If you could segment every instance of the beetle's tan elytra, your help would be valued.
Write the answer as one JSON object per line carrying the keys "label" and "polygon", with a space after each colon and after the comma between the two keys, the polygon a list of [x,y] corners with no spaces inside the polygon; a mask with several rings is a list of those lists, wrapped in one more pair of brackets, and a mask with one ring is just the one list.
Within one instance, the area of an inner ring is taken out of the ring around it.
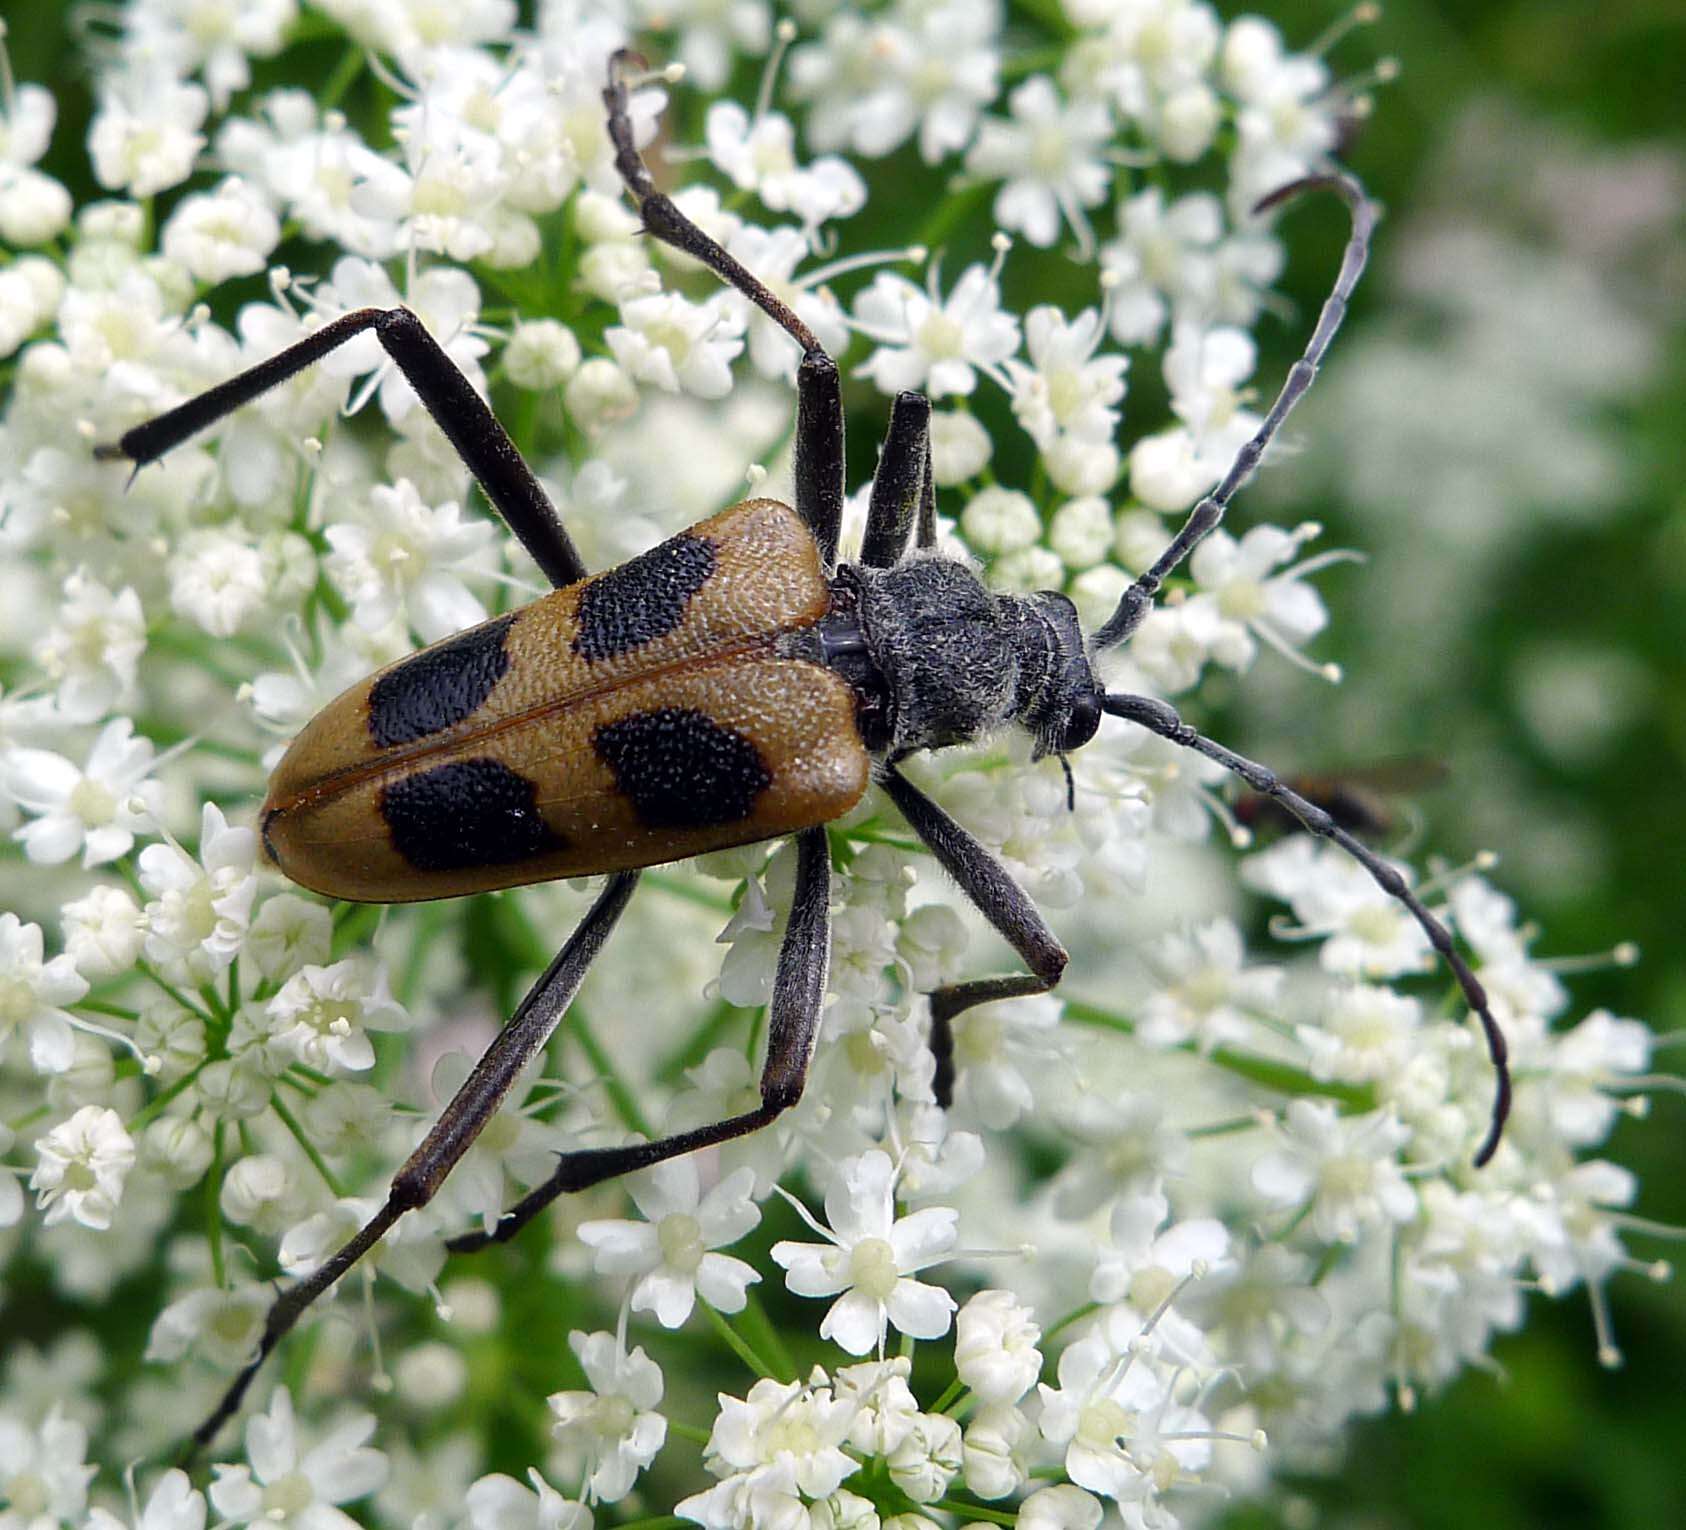
{"label": "beetle's tan elytra", "polygon": [[272,776],[261,818],[265,850],[290,879],[329,896],[382,903],[438,898],[546,880],[636,868],[777,836],[839,817],[860,801],[870,781],[871,759],[857,727],[854,689],[835,671],[787,652],[791,635],[816,626],[832,605],[814,539],[789,506],[761,498],[739,504],[615,569],[566,587],[403,659],[345,691],[299,734]]}

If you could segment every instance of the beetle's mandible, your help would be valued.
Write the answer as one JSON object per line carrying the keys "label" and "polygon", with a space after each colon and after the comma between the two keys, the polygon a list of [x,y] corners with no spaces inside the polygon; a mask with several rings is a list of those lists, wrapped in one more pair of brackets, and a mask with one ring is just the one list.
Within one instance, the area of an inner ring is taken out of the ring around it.
{"label": "beetle's mandible", "polygon": [[262,1361],[303,1312],[406,1213],[428,1202],[560,1021],[647,866],[794,833],[798,852],[795,897],[777,963],[757,1109],[656,1141],[561,1154],[555,1173],[508,1211],[493,1231],[468,1234],[447,1245],[462,1252],[507,1239],[557,1196],[761,1128],[799,1099],[819,1029],[829,949],[827,822],[848,811],[876,780],[949,875],[1022,959],[1028,971],[944,985],[929,996],[938,1101],[953,1088],[951,1020],[972,1005],[1051,990],[1066,967],[1066,951],[997,859],[897,769],[910,753],[966,743],[1009,725],[1028,730],[1039,758],[1081,749],[1109,716],[1126,719],[1222,764],[1312,832],[1342,845],[1415,919],[1450,968],[1486,1035],[1498,1086],[1478,1165],[1495,1151],[1511,1098],[1503,1039],[1480,984],[1441,923],[1386,860],[1264,767],[1202,736],[1158,698],[1106,691],[1092,663],[1138,628],[1167,577],[1215,526],[1316,372],[1364,266],[1376,211],[1348,174],[1322,174],[1280,189],[1261,208],[1319,188],[1344,198],[1353,225],[1338,275],[1305,349],[1255,436],[1105,623],[1087,635],[1063,593],[992,594],[967,562],[938,553],[926,397],[908,391],[894,401],[857,562],[837,561],[845,486],[840,378],[836,364],[793,311],[658,192],[633,143],[624,72],[640,62],[624,52],[613,59],[604,98],[619,172],[639,206],[645,232],[707,264],[799,343],[794,506],[760,498],[731,507],[622,566],[590,577],[553,506],[486,404],[408,309],[363,309],[340,316],[277,356],[129,431],[98,455],[144,465],[356,336],[372,330],[555,590],[539,600],[411,655],[345,692],[304,729],[273,774],[260,825],[266,852],[297,883],[338,898],[385,902],[442,897],[569,876],[608,874],[597,900],[392,1183],[385,1205],[340,1250],[274,1300],[255,1354],[193,1438],[203,1445],[234,1412]]}

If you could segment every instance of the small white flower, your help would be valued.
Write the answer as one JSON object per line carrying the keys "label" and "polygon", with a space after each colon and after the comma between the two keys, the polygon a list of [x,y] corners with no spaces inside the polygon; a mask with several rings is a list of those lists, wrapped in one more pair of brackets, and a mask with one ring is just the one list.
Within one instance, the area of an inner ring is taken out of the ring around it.
{"label": "small white flower", "polygon": [[933,411],[930,421],[930,443],[934,483],[940,487],[952,487],[978,477],[993,455],[993,442],[987,430],[971,413],[957,409]]}
{"label": "small white flower", "polygon": [[141,910],[127,889],[99,883],[81,898],[65,904],[60,912],[67,953],[81,975],[98,979],[111,978],[129,970],[138,959],[146,933]]}
{"label": "small white flower", "polygon": [[62,1404],[55,1404],[37,1429],[28,1426],[8,1412],[0,1414],[0,1503],[0,1524],[11,1530],[43,1530],[80,1520],[87,1507],[87,1487],[98,1467],[84,1463],[89,1442],[86,1425],[66,1416]]}
{"label": "small white flower", "polygon": [[907,389],[921,389],[934,398],[973,393],[977,371],[996,372],[1019,349],[1019,321],[1001,309],[1001,292],[994,271],[980,264],[968,267],[946,300],[937,291],[938,270],[932,266],[926,290],[893,273],[880,272],[855,302],[856,326],[878,345],[856,375],[869,377],[884,394],[893,395]]}
{"label": "small white flower", "polygon": [[795,128],[784,115],[767,111],[753,120],[737,102],[719,100],[710,106],[704,127],[710,160],[742,190],[753,191],[770,211],[795,213],[810,237],[823,222],[853,214],[865,204],[867,189],[856,171],[837,156],[823,156],[804,169],[795,158]]}
{"label": "small white flower", "polygon": [[474,1481],[463,1496],[472,1530],[593,1530],[593,1514],[585,1504],[565,1498],[533,1468],[527,1474],[534,1487],[528,1488],[504,1474],[491,1474]]}
{"label": "small white flower", "polygon": [[251,923],[243,951],[265,978],[275,981],[289,977],[308,964],[325,965],[331,952],[332,914],[320,903],[288,892],[267,898]]}
{"label": "small white flower", "polygon": [[279,52],[297,15],[297,0],[244,0],[235,6],[201,0],[152,0],[132,8],[128,16],[129,42],[133,49],[169,58],[180,75],[201,74],[212,93],[213,104],[219,113],[227,109],[230,96],[250,84],[249,56],[270,57]]}
{"label": "small white flower", "polygon": [[741,353],[744,343],[734,310],[722,303],[693,304],[677,294],[666,292],[623,300],[620,310],[623,324],[609,328],[605,337],[617,361],[633,379],[673,392],[687,391],[702,399],[722,399],[731,389],[731,362]]}
{"label": "small white flower", "polygon": [[1313,1077],[1350,1083],[1389,1082],[1403,1076],[1411,1063],[1422,1021],[1419,1001],[1375,985],[1343,984],[1330,995],[1319,1024],[1298,1024],[1294,1032],[1306,1050]]}
{"label": "small white flower", "polygon": [[199,527],[187,533],[176,543],[169,560],[171,608],[180,616],[197,624],[213,637],[227,638],[247,624],[263,607],[270,593],[269,573],[262,554],[247,531],[230,527]]}
{"label": "small white flower", "polygon": [[1009,1290],[990,1289],[978,1292],[961,1307],[956,1317],[955,1367],[960,1380],[985,1403],[1016,1403],[1036,1382],[1044,1360],[1038,1347],[1042,1332],[1029,1308],[1022,1306]]}
{"label": "small white flower", "polygon": [[290,1395],[285,1387],[275,1389],[268,1411],[248,1418],[245,1437],[249,1465],[216,1464],[209,1494],[211,1505],[223,1520],[237,1525],[253,1524],[290,1530],[356,1530],[356,1521],[336,1506],[363,1497],[383,1485],[389,1469],[384,1454],[364,1443],[374,1434],[376,1420],[369,1413],[349,1415],[316,1445],[307,1445],[296,1429]]}
{"label": "small white flower", "polygon": [[145,620],[139,597],[131,587],[115,594],[80,569],[66,578],[55,625],[34,647],[34,656],[56,688],[57,707],[68,722],[93,723],[106,715],[114,705],[122,704],[134,686],[137,663],[146,646]]}
{"label": "small white flower", "polygon": [[772,1246],[772,1257],[786,1272],[787,1287],[799,1296],[838,1296],[819,1328],[820,1337],[833,1340],[850,1353],[861,1355],[883,1341],[886,1322],[914,1338],[936,1338],[947,1332],[956,1303],[946,1291],[909,1277],[950,1255],[956,1241],[958,1213],[947,1207],[927,1207],[899,1219],[894,1216],[895,1169],[886,1153],[875,1150],[841,1164],[825,1205],[830,1228],[816,1226],[830,1241],[829,1245],[782,1241]]}
{"label": "small white flower", "polygon": [[205,89],[173,78],[157,65],[110,72],[104,77],[99,105],[89,131],[88,146],[97,180],[109,190],[124,190],[137,199],[145,199],[186,179],[205,140],[200,131],[209,105]]}
{"label": "small white flower", "polygon": [[858,1406],[856,1399],[834,1395],[818,1370],[810,1384],[758,1380],[742,1401],[722,1394],[705,1453],[706,1469],[723,1480],[714,1488],[681,1501],[674,1512],[711,1528],[752,1524],[799,1524],[804,1511],[797,1494],[813,1500],[829,1498],[860,1464],[844,1450]]}
{"label": "small white flower", "polygon": [[398,1030],[408,1026],[408,1015],[393,1001],[383,966],[355,956],[327,967],[310,965],[290,977],[267,1006],[274,1042],[292,1050],[300,1062],[320,1070],[332,1066],[359,1072],[373,1066],[374,1052],[365,1030]]}
{"label": "small white flower", "polygon": [[562,387],[578,370],[582,357],[581,346],[570,329],[553,318],[518,322],[501,354],[506,375],[518,386],[533,391],[549,391]]}
{"label": "small white flower", "polygon": [[1130,452],[1131,485],[1136,497],[1154,509],[1167,512],[1184,510],[1221,479],[1240,447],[1257,431],[1261,417],[1242,407],[1239,385],[1251,375],[1257,355],[1253,342],[1244,331],[1228,326],[1207,326],[1192,319],[1179,319],[1173,327],[1173,340],[1165,355],[1163,371],[1181,427],[1140,439]]}
{"label": "small white flower", "polygon": [[154,900],[147,905],[148,932],[145,947],[148,957],[175,970],[184,965],[203,975],[224,970],[241,949],[256,892],[254,868],[256,836],[252,829],[231,827],[218,807],[206,802],[202,814],[199,860],[195,860],[174,844],[153,844],[142,850],[137,863],[141,884]]}
{"label": "small white flower", "polygon": [[1288,902],[1307,933],[1326,937],[1318,955],[1324,969],[1344,975],[1383,978],[1423,971],[1433,965],[1432,947],[1409,910],[1378,886],[1368,872],[1338,846],[1303,835],[1293,835],[1242,862],[1242,882]]}
{"label": "small white flower", "polygon": [[1147,954],[1157,981],[1146,1002],[1138,1034],[1151,1046],[1179,1046],[1194,1040],[1202,1052],[1253,1038],[1260,1018],[1273,1015],[1284,972],[1278,967],[1244,965],[1245,952],[1240,932],[1230,920],[1216,920],[1188,931],[1171,933],[1154,942]]}
{"label": "small white flower", "polygon": [[886,1454],[886,1464],[893,1482],[916,1503],[934,1503],[942,1497],[962,1465],[962,1438],[959,1424],[944,1414],[921,1414],[915,1416],[912,1426],[897,1446]]}
{"label": "small white flower", "polygon": [[1330,91],[1328,67],[1318,56],[1285,54],[1277,27],[1260,17],[1241,17],[1227,29],[1220,66],[1225,83],[1243,105],[1236,122],[1239,140],[1231,194],[1234,205],[1245,208],[1272,191],[1315,170],[1334,149],[1339,139],[1341,95]]}
{"label": "small white flower", "polygon": [[349,197],[352,210],[373,224],[393,226],[395,248],[441,254],[458,263],[486,256],[497,247],[496,209],[511,177],[496,143],[449,114],[402,107],[392,115],[404,129],[401,138],[402,165],[367,148],[353,147],[347,153],[348,167],[358,180]]}
{"label": "small white flower", "polygon": [[22,923],[14,913],[0,913],[0,1043],[14,1031],[27,1035],[31,1064],[38,1072],[61,1073],[69,1069],[74,1057],[73,1022],[63,1006],[76,1003],[88,992],[88,982],[77,972],[72,958],[65,953],[43,963],[43,935],[39,925]]}
{"label": "small white flower", "polygon": [[353,605],[353,619],[364,631],[376,632],[400,614],[424,642],[434,641],[485,619],[485,608],[464,583],[463,574],[484,571],[495,555],[496,527],[482,518],[465,516],[456,501],[429,507],[409,478],[400,478],[394,485],[376,485],[352,518],[331,523],[324,532],[332,550],[324,561],[324,570]]}
{"label": "small white flower", "polygon": [[1101,1337],[1093,1335],[1069,1346],[1059,1358],[1057,1388],[1038,1384],[1042,1405],[1039,1428],[1049,1443],[1064,1447],[1064,1468],[1073,1483],[1125,1503],[1141,1498],[1146,1490],[1145,1471],[1133,1458],[1130,1444],[1144,1414],[1163,1399],[1167,1384],[1142,1356],[1117,1356]]}
{"label": "small white flower", "polygon": [[221,1369],[235,1370],[249,1358],[260,1338],[272,1295],[269,1287],[248,1281],[227,1287],[208,1286],[197,1288],[169,1303],[152,1322],[144,1357],[148,1361],[172,1365],[190,1353]]}
{"label": "small white flower", "polygon": [[1284,1207],[1310,1205],[1310,1225],[1318,1237],[1327,1243],[1356,1243],[1364,1227],[1409,1221],[1417,1210],[1417,1197],[1402,1173],[1396,1157],[1412,1133],[1386,1111],[1342,1119],[1331,1102],[1300,1098],[1290,1103],[1282,1128],[1286,1146],[1260,1157],[1253,1169],[1253,1187],[1271,1204]]}
{"label": "small white flower", "polygon": [[186,1473],[178,1468],[171,1468],[160,1478],[132,1526],[104,1507],[95,1505],[90,1511],[84,1530],[204,1530],[208,1510],[203,1494],[193,1487]]}
{"label": "small white flower", "polygon": [[666,1439],[667,1419],[656,1411],[664,1390],[661,1368],[639,1347],[627,1354],[615,1334],[573,1331],[568,1340],[593,1390],[555,1393],[548,1400],[555,1419],[552,1432],[557,1439],[580,1450],[584,1454],[588,1496],[592,1501],[617,1502],[630,1492],[638,1474],[653,1461]]}
{"label": "small white flower", "polygon": [[969,174],[1006,181],[994,200],[994,216],[1000,227],[1021,232],[1031,244],[1045,248],[1055,244],[1062,220],[1071,225],[1083,253],[1093,250],[1093,235],[1084,209],[1098,206],[1104,199],[1112,173],[1102,153],[1113,135],[1112,117],[1105,104],[1093,99],[1062,102],[1053,81],[1037,74],[1015,88],[1007,101],[1012,119],[985,118],[965,161]]}
{"label": "small white flower", "polygon": [[275,213],[245,179],[232,175],[212,191],[183,197],[172,212],[163,230],[164,255],[180,263],[197,281],[209,286],[237,277],[265,271],[269,256],[280,240],[281,228]]}
{"label": "small white flower", "polygon": [[1125,200],[1119,215],[1120,238],[1102,247],[1101,265],[1117,279],[1108,299],[1108,324],[1115,339],[1122,345],[1154,344],[1172,311],[1198,318],[1209,311],[1215,298],[1215,263],[1211,254],[1222,234],[1223,214],[1218,198],[1206,193],[1191,193],[1167,205],[1160,187],[1150,187]]}
{"label": "small white flower", "polygon": [[766,53],[772,36],[771,7],[766,0],[648,0],[635,0],[634,8],[642,25],[655,29],[679,32],[671,49],[701,90],[715,92],[726,84],[734,54],[757,57]]}
{"label": "small white flower", "polygon": [[998,92],[1001,16],[998,0],[948,0],[944,3],[896,6],[888,13],[868,17],[850,5],[838,7],[828,19],[820,41],[793,50],[790,69],[793,95],[811,103],[807,124],[809,138],[822,149],[849,146],[866,157],[883,157],[917,131],[920,156],[930,165],[962,148],[972,138],[980,109],[994,100]]}
{"label": "small white flower", "polygon": [[162,805],[162,785],[148,778],[155,764],[152,742],[135,736],[129,718],[116,718],[106,725],[93,743],[85,767],[78,768],[70,760],[46,750],[15,749],[5,758],[5,785],[17,802],[38,817],[15,832],[31,862],[59,865],[80,851],[84,869],[102,865],[129,853],[137,834],[151,832]]}
{"label": "small white flower", "polygon": [[1109,1224],[1109,1245],[1099,1250],[1089,1288],[1092,1300],[1120,1305],[1106,1315],[1105,1332],[1119,1353],[1143,1348],[1183,1365],[1213,1365],[1204,1334],[1171,1305],[1197,1267],[1205,1275],[1225,1271],[1231,1264],[1229,1231],[1215,1218],[1189,1218],[1165,1226],[1170,1214],[1169,1202],[1162,1191],[1122,1196],[1114,1205]]}
{"label": "small white flower", "polygon": [[136,1155],[135,1145],[115,1110],[87,1104],[35,1142],[38,1164],[29,1181],[48,1227],[69,1218],[97,1231],[109,1228]]}
{"label": "small white flower", "polygon": [[1100,312],[1090,308],[1068,322],[1056,307],[1041,305],[1031,310],[1025,320],[1025,336],[1030,365],[1011,358],[1003,364],[1011,382],[1014,414],[1040,448],[1047,450],[1061,434],[1098,442],[1110,442],[1119,422],[1116,406],[1123,396],[1128,357],[1095,355],[1103,330]]}
{"label": "small white flower", "polygon": [[1008,1496],[1023,1488],[1034,1465],[1039,1432],[1024,1411],[1011,1404],[985,1404],[976,1409],[969,1418],[962,1443],[962,1467],[967,1488],[978,1497],[994,1501]]}
{"label": "small white flower", "polygon": [[1030,547],[1040,538],[1042,523],[1034,502],[1021,491],[991,485],[969,499],[959,523],[969,546],[984,554],[999,555]]}
{"label": "small white flower", "polygon": [[1548,1070],[1533,1084],[1555,1131],[1565,1143],[1590,1146],[1604,1141],[1621,1107],[1622,1091],[1649,1070],[1655,1035],[1641,1021],[1619,1018],[1606,1009],[1595,1010],[1568,1031],[1550,1038]]}
{"label": "small white flower", "polygon": [[739,1240],[760,1222],[760,1212],[750,1199],[756,1183],[753,1168],[740,1168],[702,1195],[694,1156],[676,1158],[628,1179],[627,1189],[647,1221],[586,1221],[577,1228],[580,1240],[594,1251],[593,1266],[601,1274],[636,1277],[630,1296],[631,1310],[652,1312],[664,1327],[678,1328],[690,1317],[697,1294],[719,1311],[736,1312],[745,1306],[747,1285],[759,1281],[760,1275],[744,1261],[712,1251]]}
{"label": "small white flower", "polygon": [[1352,555],[1330,552],[1282,568],[1318,529],[1309,523],[1291,533],[1267,524],[1250,528],[1238,541],[1220,528],[1205,539],[1190,559],[1189,570],[1199,590],[1192,602],[1211,602],[1218,627],[1210,645],[1230,667],[1246,668],[1253,662],[1255,637],[1307,668],[1296,651],[1327,624],[1327,612],[1317,591],[1304,581],[1306,574]]}
{"label": "small white flower", "polygon": [[1028,1496],[1018,1508],[1018,1530],[1098,1530],[1105,1511],[1103,1505],[1089,1493],[1074,1485],[1067,1483],[1045,1487]]}

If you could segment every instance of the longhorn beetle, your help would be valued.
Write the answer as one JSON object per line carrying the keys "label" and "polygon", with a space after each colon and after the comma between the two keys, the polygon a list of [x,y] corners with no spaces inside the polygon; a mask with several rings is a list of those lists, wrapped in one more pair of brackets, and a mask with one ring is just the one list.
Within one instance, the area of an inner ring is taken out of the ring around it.
{"label": "longhorn beetle", "polygon": [[143,466],[366,330],[374,333],[555,590],[540,599],[398,661],[333,700],[294,741],[272,776],[260,819],[264,851],[296,883],[334,897],[385,903],[435,898],[606,872],[596,901],[392,1182],[385,1204],[341,1249],[274,1299],[255,1354],[193,1437],[202,1446],[233,1413],[263,1360],[304,1312],[407,1212],[427,1204],[560,1021],[631,897],[643,867],[788,834],[797,837],[796,892],[776,966],[758,1108],[655,1141],[571,1152],[493,1228],[450,1240],[453,1252],[507,1240],[555,1197],[761,1128],[799,1099],[817,1036],[829,965],[829,821],[849,811],[876,781],[935,858],[1024,962],[1029,972],[946,984],[929,994],[937,1098],[946,1104],[953,1082],[951,1021],[973,1005],[1052,990],[1068,956],[1021,888],[987,850],[897,769],[911,753],[967,743],[1011,723],[1030,732],[1038,759],[1084,747],[1107,716],[1125,719],[1222,764],[1317,835],[1336,841],[1409,911],[1448,965],[1485,1033],[1498,1087],[1478,1166],[1494,1154],[1511,1101],[1505,1044],[1481,986],[1444,927],[1390,864],[1266,768],[1201,735],[1160,699],[1105,690],[1092,662],[1137,630],[1166,578],[1213,529],[1314,376],[1363,269],[1377,211],[1348,173],[1323,173],[1280,188],[1257,211],[1321,188],[1343,198],[1352,224],[1338,274],[1310,339],[1255,436],[1097,631],[1085,635],[1065,594],[993,595],[966,561],[937,553],[928,399],[912,391],[896,397],[874,480],[859,561],[839,564],[844,428],[838,366],[793,311],[658,191],[632,140],[624,71],[643,62],[625,51],[611,60],[604,98],[616,167],[639,207],[645,232],[706,264],[799,343],[794,508],[766,498],[742,502],[615,569],[590,577],[554,508],[489,408],[412,313],[403,308],[349,311],[282,352],[96,450]]}

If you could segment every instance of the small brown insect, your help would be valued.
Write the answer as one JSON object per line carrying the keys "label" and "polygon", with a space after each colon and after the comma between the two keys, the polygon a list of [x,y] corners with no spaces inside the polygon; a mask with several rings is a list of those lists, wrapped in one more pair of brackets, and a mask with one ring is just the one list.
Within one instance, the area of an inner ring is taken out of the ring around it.
{"label": "small brown insect", "polygon": [[[1360,839],[1379,844],[1393,838],[1403,828],[1410,828],[1408,816],[1400,811],[1411,795],[1443,785],[1450,773],[1441,761],[1413,756],[1330,772],[1284,775],[1283,782],[1304,799],[1323,809],[1335,823]],[[1233,805],[1235,821],[1256,834],[1302,832],[1305,825],[1272,798],[1255,792],[1244,792]]]}

